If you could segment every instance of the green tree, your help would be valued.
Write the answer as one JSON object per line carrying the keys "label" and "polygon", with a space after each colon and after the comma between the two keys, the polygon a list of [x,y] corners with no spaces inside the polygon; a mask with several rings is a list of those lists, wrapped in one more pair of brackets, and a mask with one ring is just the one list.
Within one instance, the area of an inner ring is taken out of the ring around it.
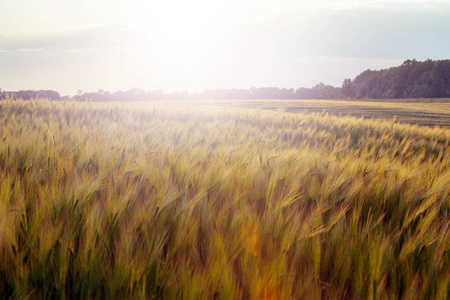
{"label": "green tree", "polygon": [[343,96],[343,97],[354,98],[355,96],[355,91],[354,86],[351,79],[345,79],[342,85],[342,89],[341,92]]}

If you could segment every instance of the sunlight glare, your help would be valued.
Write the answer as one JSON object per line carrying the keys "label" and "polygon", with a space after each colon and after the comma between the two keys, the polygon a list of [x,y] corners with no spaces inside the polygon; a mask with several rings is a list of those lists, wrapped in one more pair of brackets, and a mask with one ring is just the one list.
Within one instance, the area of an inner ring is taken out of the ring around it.
{"label": "sunlight glare", "polygon": [[145,11],[149,12],[149,16],[145,18],[141,17],[143,22],[149,31],[155,35],[159,41],[170,47],[177,48],[179,52],[188,53],[202,47],[209,42],[209,39],[217,33],[221,26],[226,26],[233,10],[234,5],[236,1],[221,2],[202,0],[185,1],[179,0],[168,0],[170,1],[144,2],[141,8]]}

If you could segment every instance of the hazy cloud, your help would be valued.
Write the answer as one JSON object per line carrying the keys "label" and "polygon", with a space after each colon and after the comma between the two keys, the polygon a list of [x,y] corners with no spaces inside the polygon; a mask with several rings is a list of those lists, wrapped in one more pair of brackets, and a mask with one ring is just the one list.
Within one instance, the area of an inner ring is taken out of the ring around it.
{"label": "hazy cloud", "polygon": [[99,48],[131,47],[135,45],[134,32],[128,28],[123,26],[103,26],[62,33],[46,35],[42,34],[0,32],[0,51],[19,51],[46,49],[76,49]]}
{"label": "hazy cloud", "polygon": [[346,57],[375,58],[415,58],[419,59],[432,58],[444,58],[450,55],[450,40],[443,37],[450,35],[450,19],[445,11],[439,10],[423,10],[412,7],[404,7],[401,11],[396,8],[386,9],[347,9],[343,10],[327,9],[311,9],[285,13],[272,20],[257,24],[249,23],[241,29],[247,36],[247,43],[255,55],[262,52],[257,49],[264,49],[263,52],[272,51],[274,56],[294,58],[300,56],[323,56]]}

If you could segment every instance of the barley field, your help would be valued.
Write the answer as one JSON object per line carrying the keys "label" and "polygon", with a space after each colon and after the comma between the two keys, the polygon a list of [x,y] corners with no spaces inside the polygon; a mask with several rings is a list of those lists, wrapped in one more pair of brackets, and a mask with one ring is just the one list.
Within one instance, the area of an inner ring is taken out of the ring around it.
{"label": "barley field", "polygon": [[[392,118],[377,119],[279,109],[190,103],[76,103],[39,100],[27,102],[5,100],[0,106],[0,299],[450,299],[450,129],[442,124],[423,126],[401,123]],[[271,106],[280,107],[282,102],[272,101]]]}

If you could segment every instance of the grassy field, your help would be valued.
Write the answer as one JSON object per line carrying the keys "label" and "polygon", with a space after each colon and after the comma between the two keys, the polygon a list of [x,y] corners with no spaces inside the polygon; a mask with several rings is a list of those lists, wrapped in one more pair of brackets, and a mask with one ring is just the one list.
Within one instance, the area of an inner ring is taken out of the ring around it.
{"label": "grassy field", "polygon": [[226,101],[202,102],[198,104],[203,104],[240,107],[291,112],[312,113],[327,113],[331,115],[342,116],[351,116],[359,118],[372,119],[396,119],[396,122],[407,124],[426,126],[437,126],[450,128],[450,102],[422,103],[424,102],[379,102],[357,101],[316,100],[246,100],[232,101],[228,100]]}
{"label": "grassy field", "polygon": [[[447,120],[434,118],[436,127],[416,126],[383,119],[364,119],[354,111],[367,107],[362,103],[333,102],[334,106],[360,118],[297,112],[305,105],[331,110],[325,102],[281,101],[222,102],[153,104],[21,102],[3,101],[0,107],[0,299],[63,299],[450,299],[450,129],[444,126],[448,120],[449,104],[395,104],[395,111],[446,114]],[[409,116],[396,114],[398,122]]]}

